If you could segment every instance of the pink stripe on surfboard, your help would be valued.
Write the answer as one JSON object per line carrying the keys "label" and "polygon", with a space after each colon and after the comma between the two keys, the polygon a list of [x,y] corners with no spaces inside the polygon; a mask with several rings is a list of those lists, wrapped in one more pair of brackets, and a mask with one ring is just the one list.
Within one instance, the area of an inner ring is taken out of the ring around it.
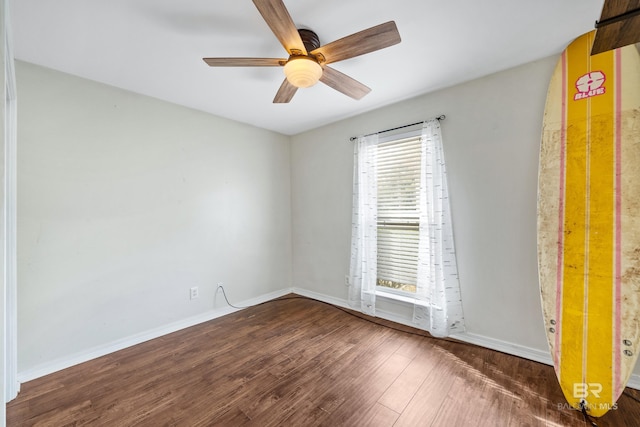
{"label": "pink stripe on surfboard", "polygon": [[615,252],[615,263],[614,326],[614,384],[615,396],[619,396],[622,391],[621,364],[621,251],[621,180],[621,168],[622,157],[621,148],[622,143],[621,126],[621,115],[622,107],[621,103],[622,93],[621,49],[616,49],[615,52],[615,97],[616,101],[615,108],[615,169]]}
{"label": "pink stripe on surfboard", "polygon": [[564,227],[565,178],[566,131],[567,85],[567,62],[566,51],[561,55],[562,67],[562,98],[561,121],[560,150],[560,176],[558,218],[558,242],[557,265],[556,292],[556,312],[555,316],[556,324],[555,344],[554,349],[555,354],[554,357],[556,370],[559,372],[560,368],[560,351],[561,321],[563,265]]}

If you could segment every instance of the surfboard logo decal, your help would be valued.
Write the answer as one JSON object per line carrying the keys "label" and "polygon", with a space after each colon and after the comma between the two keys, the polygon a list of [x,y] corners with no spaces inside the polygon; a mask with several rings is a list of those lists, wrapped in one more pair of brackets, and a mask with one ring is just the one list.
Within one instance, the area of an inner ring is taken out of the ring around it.
{"label": "surfboard logo decal", "polygon": [[576,81],[575,85],[578,92],[574,96],[574,101],[585,99],[596,96],[605,94],[607,89],[603,86],[606,80],[606,75],[601,71],[593,71],[582,76]]}

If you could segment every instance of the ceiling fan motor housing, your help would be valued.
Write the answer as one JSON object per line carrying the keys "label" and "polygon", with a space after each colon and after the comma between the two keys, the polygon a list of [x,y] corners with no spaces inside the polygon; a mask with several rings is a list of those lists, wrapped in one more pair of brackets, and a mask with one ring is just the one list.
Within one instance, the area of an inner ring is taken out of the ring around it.
{"label": "ceiling fan motor housing", "polygon": [[298,32],[306,49],[309,53],[314,50],[320,48],[320,42],[319,38],[316,33],[310,30],[306,29],[298,29]]}

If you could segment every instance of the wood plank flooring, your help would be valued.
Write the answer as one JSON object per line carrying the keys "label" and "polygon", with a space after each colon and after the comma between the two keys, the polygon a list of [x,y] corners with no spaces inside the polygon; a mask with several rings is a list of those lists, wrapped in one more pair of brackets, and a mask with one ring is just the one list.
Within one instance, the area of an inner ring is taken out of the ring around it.
{"label": "wood plank flooring", "polygon": [[[320,302],[291,295],[282,299],[260,305],[114,353],[24,384],[18,398],[7,405],[7,426],[382,426],[588,426],[581,413],[567,408],[552,367],[467,344],[425,337],[423,332],[379,319],[359,318],[340,309]],[[618,409],[597,420],[599,426],[640,426],[640,400],[640,392],[628,388],[618,403]]]}

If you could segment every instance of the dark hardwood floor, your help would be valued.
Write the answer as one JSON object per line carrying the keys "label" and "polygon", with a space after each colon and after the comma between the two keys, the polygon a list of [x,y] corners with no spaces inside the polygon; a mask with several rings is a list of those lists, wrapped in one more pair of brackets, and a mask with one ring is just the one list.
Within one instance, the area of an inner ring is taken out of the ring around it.
{"label": "dark hardwood floor", "polygon": [[[289,295],[283,299],[246,309],[224,317],[141,344],[24,384],[18,398],[7,405],[8,426],[301,426],[588,426],[580,412],[567,408],[552,367],[467,344],[419,336],[422,332],[378,319],[373,320],[408,332],[399,331],[363,320],[324,303]],[[628,389],[618,402],[618,409],[597,420],[599,426],[640,426],[640,394],[637,390]]]}

